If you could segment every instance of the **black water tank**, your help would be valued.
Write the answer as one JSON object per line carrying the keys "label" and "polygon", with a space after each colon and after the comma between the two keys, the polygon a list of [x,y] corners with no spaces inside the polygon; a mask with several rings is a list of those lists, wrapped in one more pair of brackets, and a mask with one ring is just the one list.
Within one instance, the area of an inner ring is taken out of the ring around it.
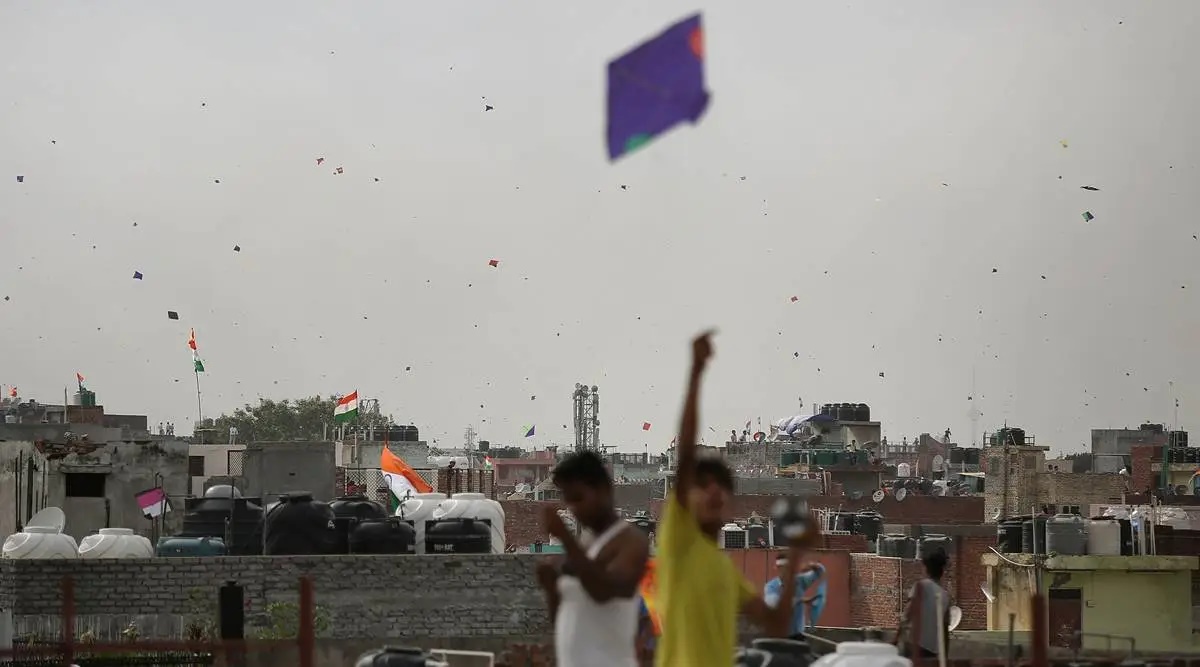
{"label": "black water tank", "polygon": [[359,522],[349,537],[349,553],[360,554],[415,554],[415,529],[411,524],[397,517],[385,517],[387,518],[365,519]]}
{"label": "black water tank", "polygon": [[859,534],[864,535],[868,541],[875,541],[881,532],[882,528],[883,517],[877,512],[868,510],[858,513],[855,519],[855,531]]}
{"label": "black water tank", "polygon": [[1001,521],[997,524],[997,550],[1003,553],[1021,553],[1023,540],[1022,523],[1021,519],[1012,518]]}
{"label": "black water tank", "polygon": [[265,521],[266,555],[325,555],[337,553],[338,543],[333,511],[328,504],[314,500],[310,492],[293,492],[279,496],[279,502],[272,506],[268,512]]}
{"label": "black water tank", "polygon": [[370,500],[363,495],[341,496],[329,504],[334,513],[335,528],[337,535],[336,553],[350,553],[350,536],[360,522],[371,519],[386,519],[389,515],[383,504]]}
{"label": "black water tank", "polygon": [[387,429],[387,433],[388,437],[391,442],[419,442],[419,431],[416,426],[408,425],[393,425]]}
{"label": "black water tank", "polygon": [[1131,523],[1129,519],[1119,519],[1118,522],[1120,526],[1121,555],[1130,556],[1134,554],[1134,543]]}
{"label": "black water tank", "polygon": [[860,404],[862,403],[856,405],[856,421],[869,422],[870,420],[870,407],[866,404]]}
{"label": "black water tank", "polygon": [[244,498],[236,488],[229,485],[215,485],[207,490],[203,498],[186,498],[184,504],[184,521],[179,537],[208,537],[226,539],[228,530],[229,538],[226,547],[228,555],[260,555],[262,551],[263,510],[259,498]]}
{"label": "black water tank", "polygon": [[854,405],[849,403],[838,403],[837,418],[840,421],[853,421],[855,418]]}
{"label": "black water tank", "polygon": [[979,465],[980,461],[980,449],[974,448],[969,448],[964,450],[964,462],[968,465]]}
{"label": "black water tank", "polygon": [[1044,515],[1038,515],[1030,519],[1025,519],[1022,523],[1022,553],[1035,553],[1034,548],[1035,530],[1036,532],[1036,545],[1037,553],[1044,554],[1046,549],[1046,522],[1048,517]]}
{"label": "black water tank", "polygon": [[916,539],[911,537],[903,536],[896,541],[896,556],[905,559],[916,559],[918,544]]}
{"label": "black water tank", "polygon": [[950,552],[951,540],[949,536],[942,534],[926,534],[921,538],[917,548],[916,557],[922,559],[940,550],[948,556]]}
{"label": "black water tank", "polygon": [[451,553],[484,554],[492,553],[490,520],[458,519],[446,519],[428,522],[425,533],[425,554],[447,554]]}
{"label": "black water tank", "polygon": [[825,404],[821,406],[820,413],[823,416],[831,417],[832,418],[836,418],[836,405],[832,404]]}

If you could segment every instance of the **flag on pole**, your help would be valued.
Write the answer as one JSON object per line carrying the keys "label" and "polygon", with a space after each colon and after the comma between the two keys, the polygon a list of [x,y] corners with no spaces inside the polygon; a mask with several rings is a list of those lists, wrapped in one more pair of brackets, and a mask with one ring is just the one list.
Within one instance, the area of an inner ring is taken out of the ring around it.
{"label": "flag on pole", "polygon": [[169,500],[161,487],[156,487],[136,494],[135,498],[144,515],[150,518],[155,518],[172,510]]}
{"label": "flag on pole", "polygon": [[493,459],[489,456],[485,456],[484,461],[484,466],[487,471],[493,469]]}
{"label": "flag on pole", "polygon": [[192,351],[194,370],[195,373],[205,372],[205,368],[201,359],[198,355],[198,351],[194,329],[193,327],[190,331],[188,342],[188,346]]}
{"label": "flag on pole", "polygon": [[526,427],[526,431],[524,437],[529,438],[534,437],[535,433],[535,425],[530,425]]}
{"label": "flag on pole", "polygon": [[398,503],[413,494],[432,492],[432,487],[412,468],[400,457],[395,454],[385,445],[381,453],[380,467],[386,484],[394,501]]}
{"label": "flag on pole", "polygon": [[191,328],[188,343],[189,348],[194,351],[197,351],[197,346],[194,328]]}
{"label": "flag on pole", "polygon": [[81,373],[77,372],[76,375],[78,386],[80,391],[84,391],[84,385],[85,379]]}
{"label": "flag on pole", "polygon": [[9,394],[11,398],[16,398],[18,395],[18,390],[16,386],[11,386]]}
{"label": "flag on pole", "polygon": [[358,394],[356,389],[355,391],[339,399],[335,407],[334,414],[334,420],[338,423],[342,423],[354,420],[358,414]]}
{"label": "flag on pole", "polygon": [[197,355],[193,354],[194,367],[194,371],[197,373],[205,372],[205,368],[203,363],[201,359]]}

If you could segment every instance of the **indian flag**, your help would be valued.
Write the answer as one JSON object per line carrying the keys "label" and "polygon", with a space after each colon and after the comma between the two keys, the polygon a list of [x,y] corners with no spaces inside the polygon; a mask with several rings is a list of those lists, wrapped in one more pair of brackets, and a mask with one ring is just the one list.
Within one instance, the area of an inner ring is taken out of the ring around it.
{"label": "indian flag", "polygon": [[354,420],[358,414],[358,393],[355,391],[338,399],[334,412],[334,421],[340,423]]}
{"label": "indian flag", "polygon": [[423,478],[400,457],[393,453],[385,446],[381,453],[380,469],[393,500],[389,505],[393,506],[397,503],[417,493],[430,493],[433,489]]}

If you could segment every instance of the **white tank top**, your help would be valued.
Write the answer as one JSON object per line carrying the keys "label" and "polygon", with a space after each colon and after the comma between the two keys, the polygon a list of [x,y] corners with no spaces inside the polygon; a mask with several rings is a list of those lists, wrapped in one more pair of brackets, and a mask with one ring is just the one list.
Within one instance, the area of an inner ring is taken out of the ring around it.
{"label": "white tank top", "polygon": [[[639,608],[638,596],[614,599],[599,604],[589,596],[578,578],[570,576],[560,576],[557,583],[560,599],[555,625],[556,664],[560,667],[637,667],[635,648]],[[605,545],[622,530],[630,527],[626,521],[618,519],[616,523],[585,546],[588,559],[595,559]]]}

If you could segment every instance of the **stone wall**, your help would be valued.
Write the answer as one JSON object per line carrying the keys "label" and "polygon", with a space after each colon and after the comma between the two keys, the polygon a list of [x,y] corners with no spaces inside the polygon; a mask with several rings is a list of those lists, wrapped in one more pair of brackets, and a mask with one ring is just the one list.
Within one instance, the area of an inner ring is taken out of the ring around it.
{"label": "stone wall", "polygon": [[61,582],[64,576],[74,577],[78,615],[195,615],[197,608],[215,608],[217,588],[228,580],[245,585],[247,624],[261,623],[268,603],[298,601],[299,577],[312,576],[316,604],[330,613],[329,637],[445,638],[466,637],[533,637],[550,633],[545,605],[533,578],[533,556],[325,556],[189,558],[162,558],[143,560],[46,561],[0,560],[0,608],[12,609],[15,616],[57,616],[61,611]]}

